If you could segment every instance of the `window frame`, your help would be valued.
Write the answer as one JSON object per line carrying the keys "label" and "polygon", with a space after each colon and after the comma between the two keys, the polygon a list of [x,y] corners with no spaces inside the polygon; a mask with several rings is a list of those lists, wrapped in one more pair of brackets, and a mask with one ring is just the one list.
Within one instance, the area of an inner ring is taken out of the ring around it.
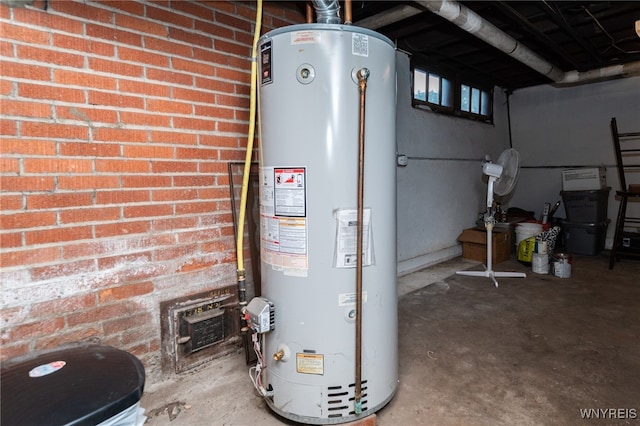
{"label": "window frame", "polygon": [[[411,74],[411,86],[412,106],[415,108],[472,120],[493,125],[494,97],[494,89],[493,85],[469,77],[461,73],[435,65],[426,66],[423,62],[411,61]],[[430,75],[438,76],[439,80],[439,103],[429,102],[429,79]],[[421,72],[426,74],[425,100],[416,99],[416,72]],[[442,90],[443,80],[448,81],[452,90],[452,101],[450,106],[442,104],[444,94]],[[467,86],[469,90],[469,105],[468,112],[462,109],[462,86]],[[473,112],[474,92],[478,94],[478,112]],[[485,105],[488,100],[489,106]]]}

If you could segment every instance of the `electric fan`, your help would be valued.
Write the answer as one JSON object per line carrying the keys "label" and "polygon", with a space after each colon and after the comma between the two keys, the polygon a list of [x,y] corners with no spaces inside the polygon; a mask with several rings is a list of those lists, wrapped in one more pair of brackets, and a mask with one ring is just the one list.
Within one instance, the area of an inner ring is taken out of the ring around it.
{"label": "electric fan", "polygon": [[513,188],[516,182],[519,168],[519,155],[517,151],[513,149],[507,149],[501,153],[496,163],[489,161],[483,162],[483,173],[488,176],[487,200],[486,209],[484,216],[484,221],[487,234],[487,264],[484,271],[458,271],[457,274],[471,276],[479,276],[488,277],[492,279],[497,288],[498,284],[496,277],[512,277],[525,278],[527,274],[516,272],[496,272],[492,270],[492,231],[496,221],[492,213],[493,203],[493,193],[502,196],[508,194]]}

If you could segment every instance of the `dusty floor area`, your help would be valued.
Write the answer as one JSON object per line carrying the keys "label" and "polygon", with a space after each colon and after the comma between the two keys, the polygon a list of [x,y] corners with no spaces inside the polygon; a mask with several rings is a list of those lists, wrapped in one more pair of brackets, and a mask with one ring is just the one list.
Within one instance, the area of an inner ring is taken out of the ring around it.
{"label": "dusty floor area", "polygon": [[[587,424],[640,425],[640,262],[623,261],[608,271],[608,255],[599,256],[574,256],[571,279],[531,273],[531,269],[513,260],[494,265],[494,271],[525,271],[528,278],[501,278],[497,289],[489,278],[456,275],[455,270],[482,269],[478,263],[457,259],[399,278],[399,359],[400,383],[397,393],[388,405],[377,413],[377,424],[383,426],[410,425],[570,425]],[[180,425],[295,425],[272,413],[251,385],[244,356],[241,350],[170,382],[147,387],[141,402],[151,426]],[[601,419],[584,420],[587,414]]]}

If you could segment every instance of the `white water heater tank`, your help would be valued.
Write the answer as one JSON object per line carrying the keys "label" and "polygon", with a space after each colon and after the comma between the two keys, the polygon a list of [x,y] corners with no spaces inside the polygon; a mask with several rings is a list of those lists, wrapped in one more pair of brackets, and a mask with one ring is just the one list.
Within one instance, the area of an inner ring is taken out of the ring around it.
{"label": "white water heater tank", "polygon": [[[331,424],[348,422],[374,413],[391,400],[398,386],[396,261],[396,168],[395,127],[396,95],[395,50],[392,42],[384,36],[366,29],[338,24],[301,24],[274,30],[263,36],[259,42],[261,275],[262,296],[272,304],[274,327],[262,335],[265,365],[262,371],[262,384],[269,393],[265,398],[271,409],[285,418],[308,424]],[[360,383],[362,391],[361,405],[356,409],[354,390],[356,386],[356,245],[361,97],[357,74],[362,68],[369,71],[365,92],[364,137],[363,244]]]}

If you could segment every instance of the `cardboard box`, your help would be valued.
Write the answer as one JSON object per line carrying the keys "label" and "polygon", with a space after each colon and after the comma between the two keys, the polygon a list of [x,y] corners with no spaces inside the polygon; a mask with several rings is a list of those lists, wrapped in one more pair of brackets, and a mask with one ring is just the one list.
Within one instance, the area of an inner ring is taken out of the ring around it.
{"label": "cardboard box", "polygon": [[606,168],[601,167],[599,168],[592,168],[570,169],[562,171],[562,183],[563,191],[600,190],[606,188]]}
{"label": "cardboard box", "polygon": [[[462,242],[463,254],[463,258],[484,262],[486,265],[487,259],[487,233],[485,228],[470,228],[462,231],[457,240]],[[492,263],[495,264],[509,259],[511,252],[511,233],[509,229],[498,228],[494,228],[492,232]]]}

